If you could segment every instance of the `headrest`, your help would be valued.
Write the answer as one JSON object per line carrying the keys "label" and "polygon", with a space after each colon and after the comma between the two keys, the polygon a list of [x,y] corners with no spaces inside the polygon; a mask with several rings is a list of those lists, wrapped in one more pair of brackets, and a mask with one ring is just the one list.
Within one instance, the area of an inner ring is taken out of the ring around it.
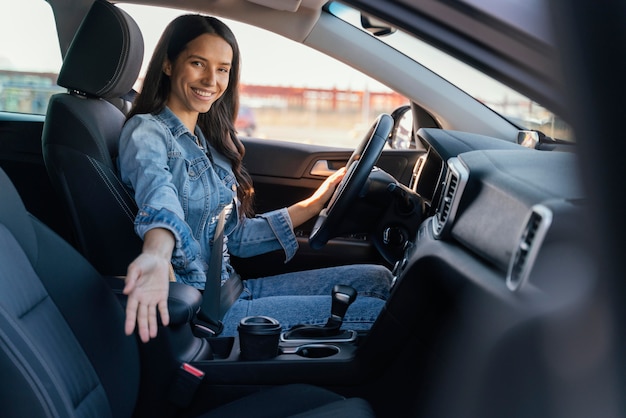
{"label": "headrest", "polygon": [[92,96],[108,99],[122,96],[130,91],[138,77],[143,59],[144,49],[144,41],[140,30],[136,22],[124,11],[105,0],[96,0],[82,22],[68,50],[58,77],[58,85],[73,90]]}

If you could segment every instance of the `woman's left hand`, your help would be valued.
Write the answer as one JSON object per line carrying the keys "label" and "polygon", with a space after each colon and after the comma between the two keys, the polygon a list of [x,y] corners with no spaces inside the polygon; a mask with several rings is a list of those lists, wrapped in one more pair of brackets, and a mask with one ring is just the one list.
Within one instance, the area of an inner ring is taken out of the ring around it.
{"label": "woman's left hand", "polygon": [[312,196],[289,207],[288,210],[292,224],[294,228],[300,225],[319,213],[324,207],[345,175],[346,171],[346,167],[342,167],[327,178],[325,180],[319,187]]}
{"label": "woman's left hand", "polygon": [[335,190],[337,186],[341,181],[345,175],[346,171],[346,167],[342,167],[335,172],[327,178],[311,197],[310,199],[316,202],[319,206],[319,210],[316,210],[318,214],[331,197]]}

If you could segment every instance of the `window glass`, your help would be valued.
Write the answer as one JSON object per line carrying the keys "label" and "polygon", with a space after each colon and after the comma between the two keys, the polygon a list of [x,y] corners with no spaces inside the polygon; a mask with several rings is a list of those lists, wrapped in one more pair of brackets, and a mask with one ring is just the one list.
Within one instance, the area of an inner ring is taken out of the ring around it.
{"label": "window glass", "polygon": [[[361,139],[380,112],[391,113],[396,107],[409,103],[406,99],[374,80],[338,61],[307,47],[270,32],[235,21],[221,18],[231,29],[237,38],[240,47],[242,60],[240,99],[241,107],[236,126],[240,135],[291,141],[295,142],[353,148]],[[185,11],[124,4],[118,4],[135,19],[141,28],[145,43],[144,69],[163,30],[171,20]]]}
{"label": "window glass", "polygon": [[[412,36],[398,29],[391,34],[377,38],[396,49],[455,85],[517,126],[524,129],[539,130],[551,137],[564,140],[574,141],[573,130],[564,120],[530,99],[472,67]],[[338,2],[330,2],[328,6],[331,13],[358,28],[362,30],[361,17],[358,11]]]}
{"label": "window glass", "polygon": [[48,3],[42,0],[0,1],[0,37],[2,44],[0,51],[0,111],[36,114],[45,114],[50,96],[64,90],[56,85],[57,76],[62,60],[52,11]]}

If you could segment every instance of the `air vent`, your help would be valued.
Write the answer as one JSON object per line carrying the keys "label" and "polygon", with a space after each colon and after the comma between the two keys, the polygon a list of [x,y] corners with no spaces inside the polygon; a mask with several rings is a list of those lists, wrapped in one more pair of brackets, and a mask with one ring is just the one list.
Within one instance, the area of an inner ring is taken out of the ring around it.
{"label": "air vent", "polygon": [[519,243],[515,252],[513,253],[509,267],[506,281],[508,288],[513,291],[517,290],[521,285],[527,281],[536,258],[544,238],[552,222],[552,212],[546,207],[542,205],[534,205],[521,235]]}
{"label": "air vent", "polygon": [[453,223],[461,196],[467,182],[469,174],[464,165],[455,157],[448,159],[448,168],[445,179],[443,184],[444,188],[435,216],[433,224],[435,238],[442,238],[446,236]]}

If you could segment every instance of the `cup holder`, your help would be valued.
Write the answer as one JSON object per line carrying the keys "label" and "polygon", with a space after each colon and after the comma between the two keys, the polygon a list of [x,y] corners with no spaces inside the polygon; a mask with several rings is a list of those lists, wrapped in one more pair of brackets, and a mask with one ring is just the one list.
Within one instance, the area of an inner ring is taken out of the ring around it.
{"label": "cup holder", "polygon": [[298,347],[295,353],[296,354],[302,357],[309,358],[324,358],[332,356],[339,353],[340,349],[334,345],[318,344],[309,344],[307,345],[303,345]]}

